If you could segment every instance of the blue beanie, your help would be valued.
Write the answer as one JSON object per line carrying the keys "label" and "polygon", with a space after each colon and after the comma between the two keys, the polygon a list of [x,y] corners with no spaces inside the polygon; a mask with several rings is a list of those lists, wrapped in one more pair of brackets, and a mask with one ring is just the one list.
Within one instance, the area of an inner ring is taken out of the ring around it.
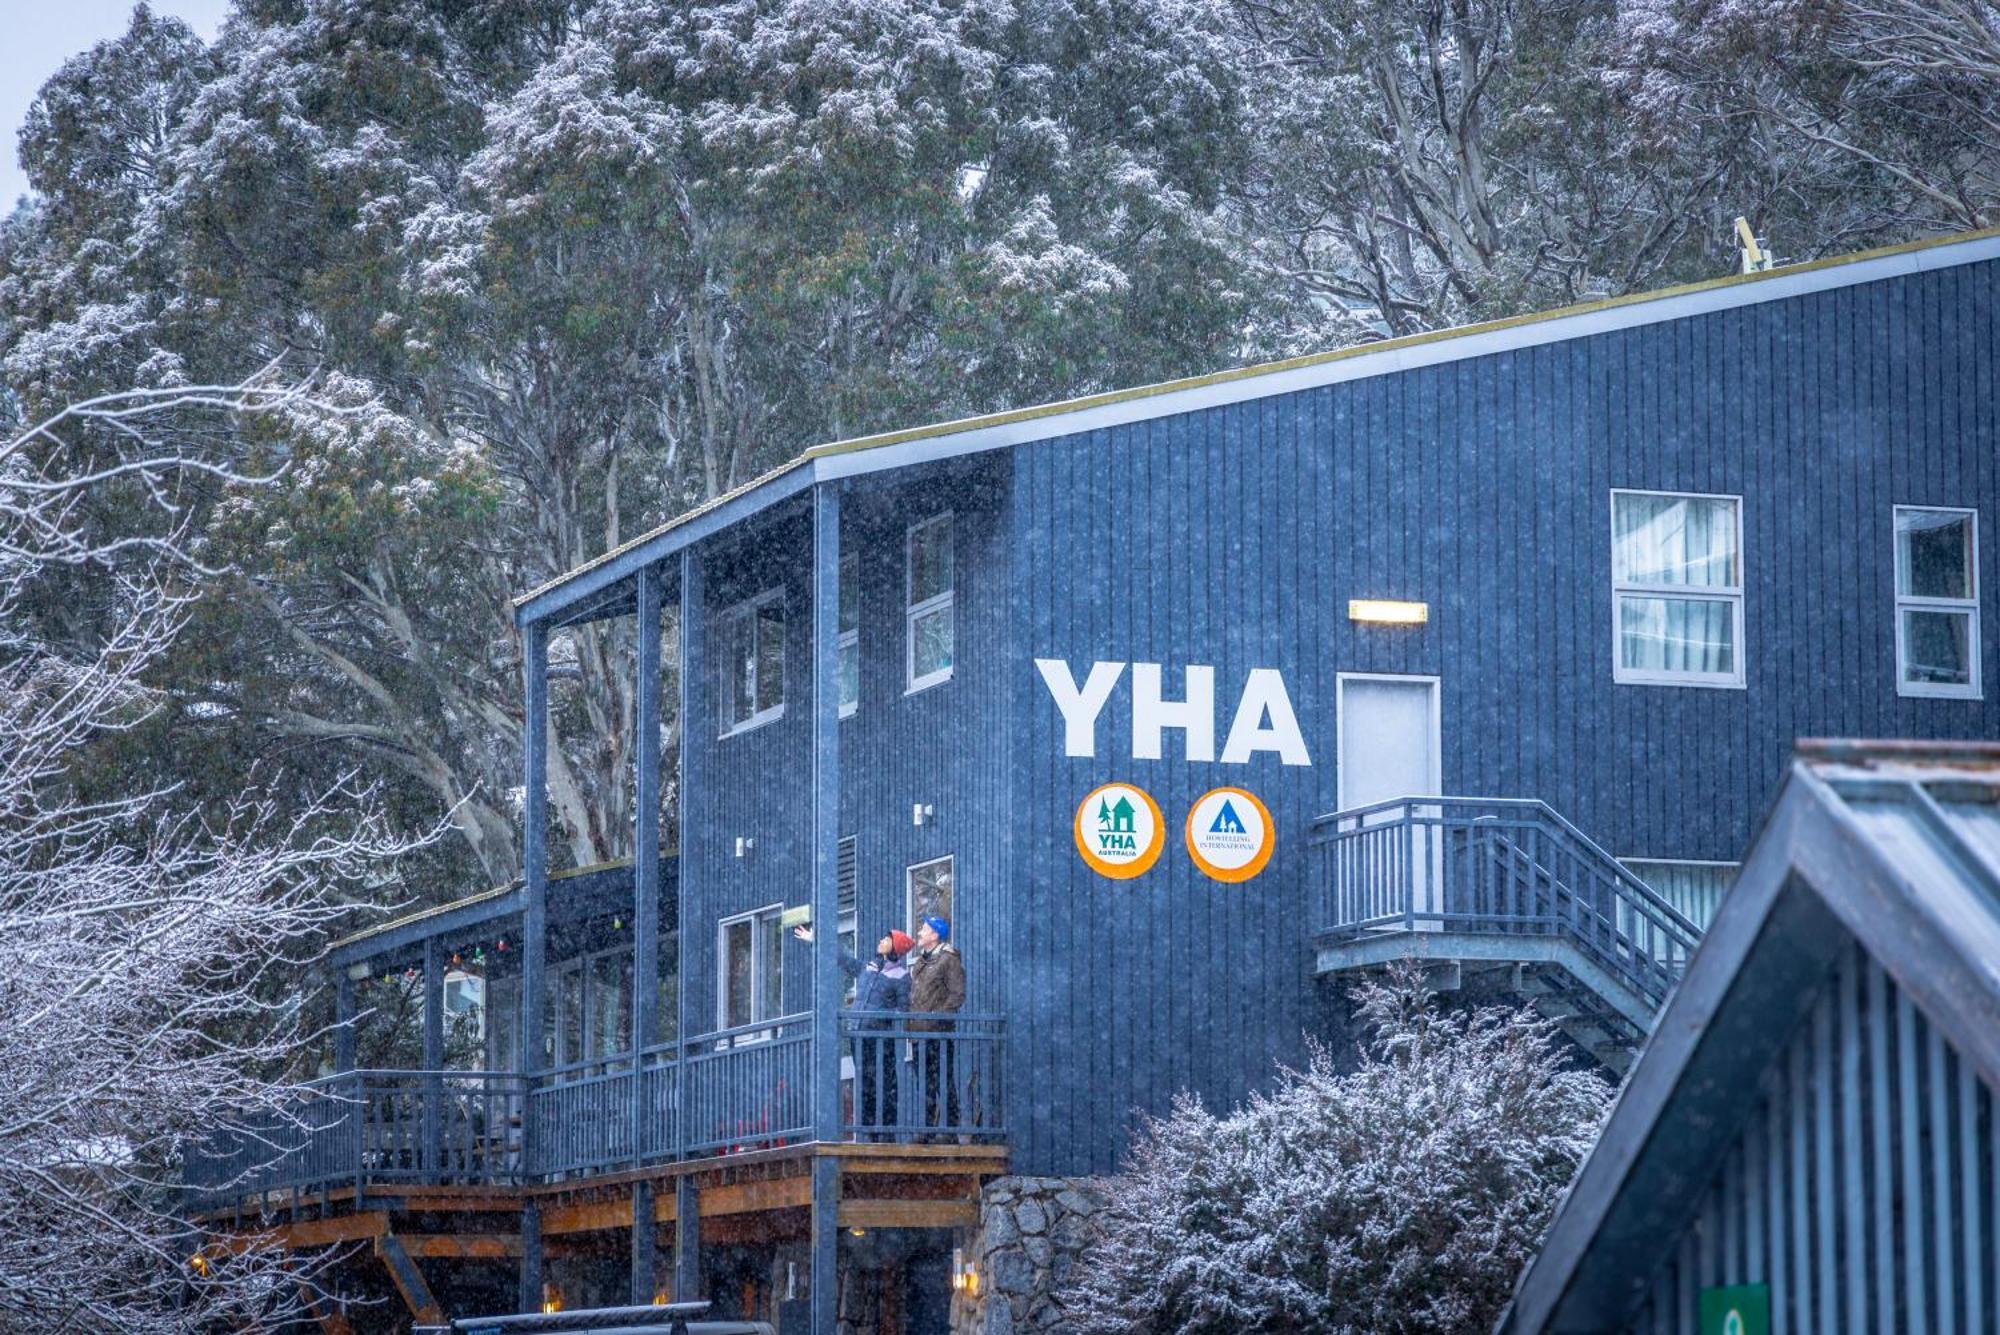
{"label": "blue beanie", "polygon": [[949,941],[951,928],[948,920],[941,916],[931,915],[924,918],[923,923],[931,928],[942,941]]}

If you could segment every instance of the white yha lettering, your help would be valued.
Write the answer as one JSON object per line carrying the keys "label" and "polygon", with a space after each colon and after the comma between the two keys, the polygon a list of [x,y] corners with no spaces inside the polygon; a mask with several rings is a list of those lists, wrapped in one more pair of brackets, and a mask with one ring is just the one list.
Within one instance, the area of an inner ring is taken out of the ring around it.
{"label": "white yha lettering", "polygon": [[[1245,763],[1258,751],[1275,751],[1286,765],[1310,765],[1310,759],[1280,672],[1276,669],[1258,668],[1249,673],[1221,758],[1224,763]],[[1268,715],[1269,727],[1263,724]]]}
{"label": "white yha lettering", "polygon": [[1185,701],[1162,700],[1162,665],[1154,663],[1134,663],[1132,682],[1132,752],[1134,759],[1162,759],[1162,731],[1167,728],[1183,729],[1185,760],[1206,762],[1214,760],[1214,668],[1209,666],[1190,665],[1185,668]]}
{"label": "white yha lettering", "polygon": [[1065,754],[1072,757],[1095,757],[1095,722],[1125,666],[1123,662],[1095,662],[1083,686],[1079,689],[1065,659],[1035,659],[1035,664],[1064,720],[1065,728]]}

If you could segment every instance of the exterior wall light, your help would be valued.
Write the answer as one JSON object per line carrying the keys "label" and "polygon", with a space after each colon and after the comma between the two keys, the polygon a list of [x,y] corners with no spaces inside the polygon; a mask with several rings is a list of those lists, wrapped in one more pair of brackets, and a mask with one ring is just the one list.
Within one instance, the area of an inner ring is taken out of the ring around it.
{"label": "exterior wall light", "polygon": [[933,823],[935,819],[935,804],[920,803],[913,803],[913,825],[919,827],[923,826],[928,823]]}
{"label": "exterior wall light", "polygon": [[1414,625],[1427,623],[1429,616],[1428,602],[1370,599],[1351,599],[1347,607],[1350,621],[1377,624]]}
{"label": "exterior wall light", "polygon": [[739,859],[745,858],[754,850],[755,844],[754,837],[744,836],[736,836],[734,845],[735,857]]}
{"label": "exterior wall light", "polygon": [[979,1282],[976,1265],[966,1260],[962,1249],[954,1249],[951,1276],[951,1286],[954,1291],[962,1293],[969,1297],[976,1296],[978,1292]]}

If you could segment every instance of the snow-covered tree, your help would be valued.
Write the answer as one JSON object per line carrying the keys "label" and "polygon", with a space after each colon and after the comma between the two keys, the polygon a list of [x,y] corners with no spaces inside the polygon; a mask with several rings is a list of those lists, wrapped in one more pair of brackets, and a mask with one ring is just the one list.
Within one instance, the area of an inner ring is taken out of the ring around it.
{"label": "snow-covered tree", "polygon": [[1988,0],[1622,0],[1606,83],[1620,93],[1642,140],[1710,161],[1741,186],[1738,206],[1786,258],[1806,258],[1899,239],[1924,231],[1975,229],[2000,220],[2000,6]]}
{"label": "snow-covered tree", "polygon": [[1276,1088],[1221,1116],[1188,1095],[1141,1130],[1124,1174],[1107,1182],[1108,1203],[1061,1299],[1071,1330],[1129,1335],[1261,1332],[1487,1332],[1600,1126],[1610,1090],[1599,1075],[1570,1068],[1549,1025],[1529,1011],[1442,1009],[1413,965],[1357,989],[1357,1012],[1367,1035],[1357,1066],[1344,1071],[1322,1050],[1301,1070],[1281,1070]]}
{"label": "snow-covered tree", "polygon": [[[176,519],[192,476],[216,473],[180,449],[179,429],[202,415],[303,411],[298,391],[259,383],[108,395],[52,414],[0,442],[0,1221],[0,1329],[185,1332],[280,1325],[310,1294],[314,1271],[250,1240],[217,1250],[180,1215],[180,1174],[187,1148],[218,1129],[255,1126],[274,1149],[291,1125],[300,1042],[311,1034],[296,994],[297,970],[396,845],[372,815],[373,797],[348,785],[276,803],[242,775],[242,795],[228,805],[196,811],[175,791],[80,792],[71,767],[83,747],[138,725],[158,701],[146,676],[185,624],[191,566]],[[105,611],[88,637],[48,640],[19,611],[49,577],[84,577]],[[155,532],[101,539],[80,523],[85,495],[116,492],[156,518]],[[87,464],[80,442],[95,436],[104,450]]]}

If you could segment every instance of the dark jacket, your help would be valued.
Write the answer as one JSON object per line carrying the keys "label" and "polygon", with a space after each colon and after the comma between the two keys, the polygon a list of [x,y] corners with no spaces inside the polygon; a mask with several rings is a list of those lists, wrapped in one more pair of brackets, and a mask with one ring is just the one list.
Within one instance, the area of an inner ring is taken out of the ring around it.
{"label": "dark jacket", "polygon": [[[842,952],[839,963],[843,972],[857,980],[852,1009],[863,1011],[906,1011],[910,1008],[911,986],[909,971],[901,960],[875,955],[865,966],[855,957]],[[894,1022],[884,1019],[859,1021],[862,1028],[889,1028]]]}
{"label": "dark jacket", "polygon": [[[919,949],[910,956],[910,1010],[917,1012],[955,1012],[964,1005],[965,979],[962,961],[954,946],[945,941],[929,951]],[[921,1031],[937,1031],[949,1028],[949,1021],[910,1021],[910,1029]]]}

